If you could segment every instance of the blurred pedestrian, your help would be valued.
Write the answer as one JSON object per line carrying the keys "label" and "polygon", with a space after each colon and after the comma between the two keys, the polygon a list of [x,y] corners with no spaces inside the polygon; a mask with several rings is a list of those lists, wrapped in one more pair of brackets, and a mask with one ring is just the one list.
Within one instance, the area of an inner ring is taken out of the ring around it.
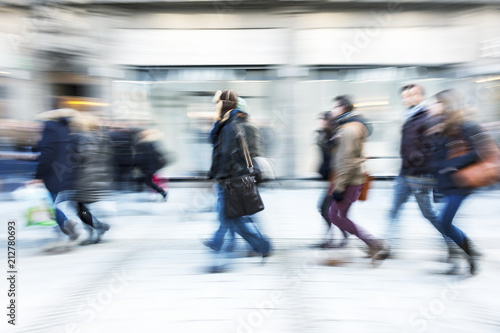
{"label": "blurred pedestrian", "polygon": [[114,181],[117,190],[130,190],[133,179],[132,174],[134,166],[134,151],[133,149],[135,137],[135,131],[122,124],[118,125],[110,130],[109,135],[112,148],[114,173]]}
{"label": "blurred pedestrian", "polygon": [[87,230],[89,235],[87,239],[80,244],[84,245],[100,242],[103,234],[111,228],[108,224],[101,222],[102,218],[98,203],[107,197],[113,180],[111,171],[112,165],[109,139],[102,130],[98,118],[81,114],[73,118],[72,126],[72,133],[70,137],[69,157],[70,165],[70,185],[68,189],[60,192],[56,199],[56,207],[62,211],[70,221],[74,221]]}
{"label": "blurred pedestrian", "polygon": [[[430,130],[438,123],[439,119],[431,114],[424,103],[424,90],[420,85],[410,84],[401,88],[401,95],[403,103],[408,107],[405,117],[405,122],[402,128],[402,135],[400,147],[400,152],[402,163],[399,174],[395,180],[393,200],[389,215],[389,222],[386,232],[386,239],[390,241],[391,251],[399,245],[399,215],[403,206],[413,194],[421,212],[425,218],[431,222],[436,228],[438,224],[438,212],[433,201],[433,189],[437,186],[436,146],[435,137]],[[448,261],[453,259],[455,251],[451,242],[444,239],[448,250]]]}
{"label": "blurred pedestrian", "polygon": [[[44,121],[44,127],[41,139],[37,148],[40,154],[34,182],[43,182],[49,192],[54,203],[55,203],[60,192],[70,189],[71,183],[71,168],[69,159],[70,133],[71,132],[70,125],[72,118],[78,115],[78,111],[72,109],[64,108],[43,112],[36,117]],[[76,240],[80,236],[76,223],[67,219],[64,213],[55,206],[56,217],[56,221],[63,233],[69,236],[72,241]]]}
{"label": "blurred pedestrian", "polygon": [[[439,231],[451,239],[465,252],[469,265],[469,270],[472,275],[478,272],[478,260],[481,255],[469,238],[464,232],[453,224],[453,220],[461,204],[474,190],[470,187],[464,187],[456,183],[453,177],[455,172],[468,166],[475,162],[485,159],[490,156],[498,156],[498,148],[491,135],[487,132],[476,122],[466,119],[466,108],[463,97],[456,91],[452,90],[445,90],[435,95],[436,101],[433,107],[436,112],[443,115],[442,129],[443,139],[439,148],[439,167],[438,186],[439,192],[445,195],[445,204],[440,215],[438,227]],[[456,264],[449,273],[457,273]]]}
{"label": "blurred pedestrian", "polygon": [[317,132],[317,142],[322,154],[322,162],[319,169],[320,174],[324,180],[328,180],[328,187],[324,193],[322,193],[318,202],[318,210],[323,218],[327,225],[327,230],[325,240],[316,246],[323,248],[340,248],[347,245],[347,239],[349,235],[346,231],[342,230],[343,239],[338,245],[334,244],[334,237],[332,223],[329,217],[329,213],[333,198],[332,199],[332,194],[334,186],[334,178],[335,180],[333,165],[336,163],[333,160],[335,155],[335,151],[338,143],[338,137],[337,132],[339,127],[335,117],[332,117],[331,111],[327,111],[323,115],[320,128]]}
{"label": "blurred pedestrian", "polygon": [[135,166],[138,167],[142,174],[139,178],[139,181],[151,188],[161,195],[165,202],[167,199],[167,193],[164,188],[156,184],[153,180],[155,173],[166,165],[167,162],[159,147],[162,134],[158,129],[146,129],[139,132],[138,137],[138,142],[135,146]]}
{"label": "blurred pedestrian", "polygon": [[333,199],[329,213],[330,221],[342,230],[346,231],[356,236],[364,242],[368,247],[368,252],[374,265],[387,257],[387,248],[384,241],[377,239],[364,229],[352,222],[347,216],[351,205],[357,200],[366,181],[366,176],[363,170],[363,164],[365,159],[363,155],[363,149],[365,141],[371,133],[370,127],[366,122],[358,113],[354,111],[354,107],[350,97],[344,95],[335,97],[332,109],[332,116],[335,117],[339,126],[338,133],[338,145],[334,155],[334,166],[336,179],[332,196]]}
{"label": "blurred pedestrian", "polygon": [[[239,131],[238,128],[241,128],[245,137],[248,142],[249,151],[255,153],[255,148],[258,143],[254,142],[254,135],[246,122],[247,114],[238,109],[237,104],[237,94],[232,90],[224,90],[217,93],[214,99],[216,103],[217,115],[217,119],[210,134],[211,141],[213,145],[212,162],[210,173],[210,177],[214,178],[218,181],[217,188],[218,195],[217,208],[221,227],[237,233],[250,244],[255,252],[260,253],[263,257],[267,257],[270,253],[271,248],[270,243],[267,239],[263,237],[258,229],[251,221],[251,217],[247,216],[232,218],[227,217],[225,213],[225,190],[221,182],[226,179],[243,175],[248,173],[248,169],[238,135]],[[211,248],[217,252],[221,251],[224,241],[225,232],[221,231],[211,242]],[[223,268],[217,265],[210,269],[215,272]]]}
{"label": "blurred pedestrian", "polygon": [[317,136],[316,140],[317,144],[320,149],[321,153],[321,163],[318,171],[324,181],[329,179],[332,151],[336,145],[336,140],[334,140],[334,136],[338,127],[330,111],[328,111],[323,113],[321,120],[320,128],[317,131]]}
{"label": "blurred pedestrian", "polygon": [[[239,116],[241,120],[241,125],[245,133],[245,138],[252,161],[257,157],[263,157],[264,147],[262,135],[260,131],[249,119],[248,111],[248,106],[246,102],[243,98],[239,97],[237,99],[237,108],[239,111]],[[221,223],[218,229],[210,240],[205,241],[204,244],[208,247],[212,248],[216,247],[223,242],[227,244],[225,248],[227,252],[234,252],[236,245],[236,241],[234,229],[230,229],[225,225]],[[248,221],[255,224],[257,220],[255,213],[253,216],[248,216]],[[249,249],[246,256],[253,256],[257,254]],[[261,175],[256,177],[256,179],[264,178]],[[227,235],[227,242],[225,238]]]}

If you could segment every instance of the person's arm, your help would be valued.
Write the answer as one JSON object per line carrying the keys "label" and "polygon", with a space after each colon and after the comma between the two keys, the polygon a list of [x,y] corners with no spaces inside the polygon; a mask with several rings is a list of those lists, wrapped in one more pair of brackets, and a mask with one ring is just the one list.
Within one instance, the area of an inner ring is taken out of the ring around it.
{"label": "person's arm", "polygon": [[263,143],[262,136],[259,129],[251,123],[247,122],[244,126],[244,131],[246,140],[251,157],[262,156],[264,155]]}
{"label": "person's arm", "polygon": [[494,147],[494,143],[489,140],[491,140],[489,136],[479,125],[473,124],[468,124],[464,126],[463,134],[469,148],[472,148],[468,153],[449,159],[445,162],[444,169],[439,172],[443,173],[445,171],[450,172],[459,170],[468,166],[482,159],[485,159],[491,153],[490,150]]}
{"label": "person's arm", "polygon": [[233,157],[235,140],[237,140],[237,134],[233,126],[226,126],[221,130],[219,138],[220,142],[220,147],[219,162],[218,164],[221,169],[218,175],[218,178],[226,178],[231,176],[230,170],[232,169],[232,163],[234,163]]}
{"label": "person's arm", "polygon": [[42,138],[38,146],[40,152],[39,161],[35,175],[35,179],[40,180],[44,180],[49,174],[56,157],[57,133],[52,122],[47,122],[43,131]]}

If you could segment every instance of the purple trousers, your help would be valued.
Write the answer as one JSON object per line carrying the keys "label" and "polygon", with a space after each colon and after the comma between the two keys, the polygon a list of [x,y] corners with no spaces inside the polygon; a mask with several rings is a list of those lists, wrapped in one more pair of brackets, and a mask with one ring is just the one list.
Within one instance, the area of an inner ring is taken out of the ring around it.
{"label": "purple trousers", "polygon": [[369,246],[375,246],[378,242],[376,238],[364,229],[351,221],[347,216],[350,207],[358,198],[361,192],[363,185],[357,185],[353,186],[346,186],[345,195],[343,200],[339,202],[333,200],[330,207],[329,216],[332,223],[340,229],[356,236]]}

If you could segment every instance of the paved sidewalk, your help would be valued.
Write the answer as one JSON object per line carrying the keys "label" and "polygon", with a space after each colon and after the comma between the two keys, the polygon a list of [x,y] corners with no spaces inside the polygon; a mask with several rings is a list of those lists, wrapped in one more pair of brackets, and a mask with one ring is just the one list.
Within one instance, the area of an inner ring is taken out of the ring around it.
{"label": "paved sidewalk", "polygon": [[[300,183],[294,189],[277,187],[261,191],[267,208],[259,217],[259,226],[272,240],[275,252],[264,265],[258,257],[231,259],[231,270],[221,274],[205,274],[213,256],[200,242],[217,229],[216,214],[210,211],[214,199],[209,187],[171,187],[168,203],[148,201],[149,195],[122,194],[107,206],[111,228],[102,244],[77,247],[68,252],[50,254],[40,251],[57,235],[49,228],[20,228],[18,236],[17,326],[7,325],[7,280],[2,277],[0,285],[0,304],[4,304],[0,332],[90,332],[206,332],[210,333],[291,332],[379,332],[383,333],[420,332],[500,332],[500,283],[500,191],[478,193],[467,200],[457,216],[457,222],[486,254],[479,275],[472,277],[442,275],[448,266],[442,262],[446,255],[439,235],[421,215],[414,201],[408,203],[401,217],[403,245],[398,250],[396,259],[386,260],[379,268],[373,268],[360,249],[362,244],[352,237],[347,249],[320,251],[309,246],[321,240],[324,224],[316,210],[321,184]],[[389,183],[380,183],[370,192],[369,201],[353,205],[351,218],[377,236],[383,235],[392,193]],[[0,247],[7,249],[7,221],[12,218],[21,221],[22,202],[4,201],[0,203]],[[322,265],[327,260],[340,260],[342,264],[334,267]]]}

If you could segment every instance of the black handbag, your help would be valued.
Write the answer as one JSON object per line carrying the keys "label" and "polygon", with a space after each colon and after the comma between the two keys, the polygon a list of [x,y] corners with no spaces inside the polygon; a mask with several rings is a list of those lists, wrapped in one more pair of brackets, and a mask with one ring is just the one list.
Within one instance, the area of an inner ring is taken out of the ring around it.
{"label": "black handbag", "polygon": [[225,193],[225,213],[227,217],[232,218],[255,214],[260,211],[264,210],[264,205],[257,188],[256,182],[253,170],[253,166],[244,135],[244,134],[239,125],[237,125],[240,129],[237,135],[239,138],[244,154],[249,174],[237,177],[226,179],[221,181],[221,185],[224,187]]}

